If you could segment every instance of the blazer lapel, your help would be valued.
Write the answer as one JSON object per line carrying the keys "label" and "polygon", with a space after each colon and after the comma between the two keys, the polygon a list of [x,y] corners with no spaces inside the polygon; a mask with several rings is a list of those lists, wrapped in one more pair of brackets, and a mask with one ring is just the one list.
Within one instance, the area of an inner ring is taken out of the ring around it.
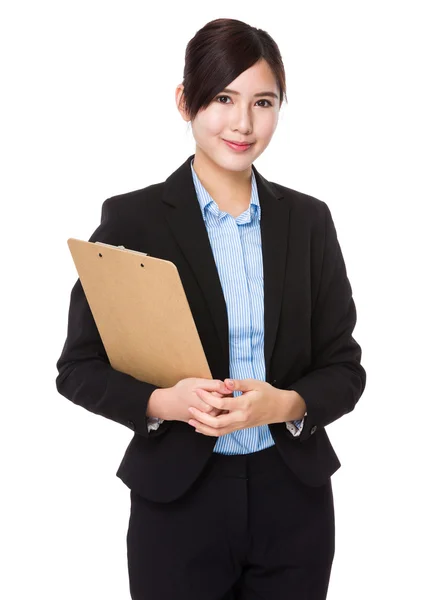
{"label": "blazer lapel", "polygon": [[287,259],[289,226],[290,202],[283,201],[284,196],[276,187],[262,176],[252,164],[256,179],[261,209],[261,218],[260,223],[262,243],[264,288],[264,349],[266,372],[266,381],[270,380],[270,365],[276,338],[281,310]]}
{"label": "blazer lapel", "polygon": [[[196,194],[191,172],[190,162],[195,155],[191,155],[165,182],[162,200],[166,206],[165,215],[169,226],[181,250],[189,263],[210,310],[220,344],[226,372],[229,377],[229,346],[228,323],[226,304],[208,235]],[[283,195],[252,166],[257,182],[261,212],[260,221],[262,244],[264,279],[264,312],[266,380],[269,379],[270,362],[275,342],[281,308],[288,244],[289,204],[282,201]]]}

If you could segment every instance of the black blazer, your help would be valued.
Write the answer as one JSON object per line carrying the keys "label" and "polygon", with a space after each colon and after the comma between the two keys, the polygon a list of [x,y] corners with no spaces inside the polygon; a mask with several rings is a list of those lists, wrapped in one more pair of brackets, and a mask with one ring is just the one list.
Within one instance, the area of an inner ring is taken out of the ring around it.
{"label": "black blazer", "polygon": [[[325,202],[266,180],[253,165],[262,212],[261,229],[264,272],[264,310],[266,381],[279,388],[296,390],[306,401],[307,413],[302,434],[295,438],[282,422],[269,425],[276,446],[289,468],[305,483],[312,486],[323,485],[341,465],[325,431],[325,426],[353,410],[365,388],[366,374],[360,363],[361,348],[352,336],[356,320],[356,308],[331,213]],[[157,430],[148,432],[146,424],[147,401],[156,387],[111,368],[79,279],[71,291],[67,336],[57,367],[56,387],[59,393],[84,408],[129,427],[135,432],[116,474],[129,487],[150,500],[168,502],[182,495],[197,478],[213,451],[217,438],[196,433],[189,424],[179,421],[164,421]],[[190,167],[191,156],[164,181],[139,190],[109,198],[103,203],[101,223],[89,239],[137,250],[171,261],[177,266],[213,377],[222,380],[229,376],[229,345],[226,306],[211,248],[195,190]]]}

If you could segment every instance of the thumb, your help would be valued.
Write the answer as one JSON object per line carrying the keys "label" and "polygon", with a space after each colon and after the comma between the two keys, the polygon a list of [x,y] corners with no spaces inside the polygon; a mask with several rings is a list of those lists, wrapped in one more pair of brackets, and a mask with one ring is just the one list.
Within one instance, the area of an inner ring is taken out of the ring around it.
{"label": "thumb", "polygon": [[240,380],[236,379],[225,379],[224,383],[228,388],[232,390],[245,391],[250,391],[252,388],[252,386],[249,379]]}

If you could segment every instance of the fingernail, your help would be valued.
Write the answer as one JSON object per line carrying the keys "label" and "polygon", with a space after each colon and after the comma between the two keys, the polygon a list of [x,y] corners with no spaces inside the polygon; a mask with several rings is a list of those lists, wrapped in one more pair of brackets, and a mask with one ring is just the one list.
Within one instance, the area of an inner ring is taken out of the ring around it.
{"label": "fingernail", "polygon": [[226,384],[230,387],[234,387],[234,381],[230,380],[228,380],[228,384]]}

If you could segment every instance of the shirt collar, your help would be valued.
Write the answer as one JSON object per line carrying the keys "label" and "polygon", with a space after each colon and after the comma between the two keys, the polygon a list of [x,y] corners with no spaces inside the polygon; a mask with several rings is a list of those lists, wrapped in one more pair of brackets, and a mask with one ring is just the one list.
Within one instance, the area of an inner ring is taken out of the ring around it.
{"label": "shirt collar", "polygon": [[[211,196],[202,184],[193,167],[193,158],[190,164],[194,185],[204,221],[206,218],[206,208],[216,214],[221,214],[218,206]],[[252,220],[257,215],[259,221],[261,218],[261,207],[259,201],[258,190],[255,175],[252,168],[251,183],[250,216]]]}

